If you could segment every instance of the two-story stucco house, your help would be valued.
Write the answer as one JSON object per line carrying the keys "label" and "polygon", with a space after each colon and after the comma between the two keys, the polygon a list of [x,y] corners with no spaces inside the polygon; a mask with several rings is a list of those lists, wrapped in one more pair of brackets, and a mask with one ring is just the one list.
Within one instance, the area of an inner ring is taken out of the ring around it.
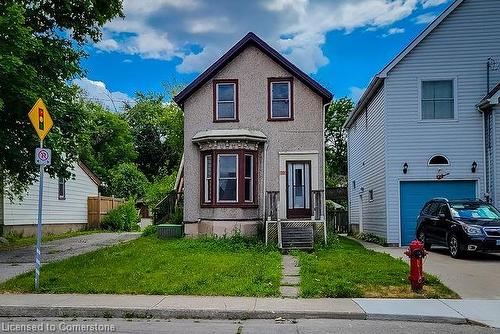
{"label": "two-story stucco house", "polygon": [[259,228],[273,224],[274,232],[269,232],[276,236],[276,221],[299,221],[314,222],[323,220],[324,204],[324,150],[323,129],[324,111],[332,96],[327,90],[295,66],[253,33],[248,34],[176,96],[174,100],[185,112],[184,141],[184,221],[186,235],[206,234],[229,235],[237,231],[246,235],[256,234]]}
{"label": "two-story stucco house", "polygon": [[416,219],[424,203],[433,197],[457,198],[482,198],[500,206],[500,171],[496,162],[500,132],[498,87],[493,88],[500,80],[500,73],[494,65],[500,63],[500,0],[456,0],[407,47],[375,76],[345,124],[348,134],[349,222],[358,226],[361,231],[385,237],[389,244],[406,245],[415,238]]}

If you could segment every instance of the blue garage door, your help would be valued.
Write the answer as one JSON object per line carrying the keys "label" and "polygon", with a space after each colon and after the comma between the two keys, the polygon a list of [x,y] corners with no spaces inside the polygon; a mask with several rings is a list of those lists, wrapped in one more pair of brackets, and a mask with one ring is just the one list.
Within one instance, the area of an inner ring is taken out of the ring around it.
{"label": "blue garage door", "polygon": [[402,245],[408,245],[411,241],[415,239],[416,233],[416,223],[417,217],[424,204],[429,200],[436,197],[442,197],[450,199],[455,199],[476,198],[476,181],[428,181],[422,182],[418,182],[401,182],[400,187],[400,196],[401,238]]}

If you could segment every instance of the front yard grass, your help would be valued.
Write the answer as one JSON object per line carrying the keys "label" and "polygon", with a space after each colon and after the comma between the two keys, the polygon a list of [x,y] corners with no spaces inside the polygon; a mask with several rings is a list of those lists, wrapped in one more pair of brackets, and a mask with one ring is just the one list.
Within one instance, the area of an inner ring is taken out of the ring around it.
{"label": "front yard grass", "polygon": [[[214,238],[162,240],[150,235],[132,241],[42,266],[40,292],[46,293],[123,294],[213,295],[238,296],[278,296],[281,276],[281,255],[277,250],[267,247],[261,243],[240,237],[221,239]],[[34,273],[30,272],[14,278],[0,285],[0,291],[25,293],[34,291]]]}
{"label": "front yard grass", "polygon": [[[11,250],[36,244],[36,236],[24,237],[15,235],[15,234],[6,235],[6,239],[10,242],[4,244],[0,242],[0,251],[7,250]],[[50,234],[42,236],[42,243],[50,241],[68,238],[78,236],[91,234],[96,233],[105,232],[101,230],[82,230],[80,231],[71,231],[60,234]]]}
{"label": "front yard grass", "polygon": [[355,241],[345,238],[334,236],[330,238],[328,246],[317,250],[313,253],[298,252],[295,254],[299,257],[301,278],[300,293],[302,297],[340,297],[350,298],[359,297],[400,298],[458,298],[458,295],[445,286],[434,276],[427,274],[425,287],[421,293],[412,292],[408,282],[409,266],[404,261],[395,259],[389,255],[368,250]]}

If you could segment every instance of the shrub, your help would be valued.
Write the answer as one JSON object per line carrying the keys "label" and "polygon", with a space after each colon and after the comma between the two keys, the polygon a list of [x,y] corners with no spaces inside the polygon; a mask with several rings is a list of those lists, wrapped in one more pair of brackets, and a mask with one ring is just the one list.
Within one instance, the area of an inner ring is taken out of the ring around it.
{"label": "shrub", "polygon": [[176,178],[176,172],[162,177],[157,179],[149,185],[144,197],[145,202],[150,208],[154,208],[166,195],[174,189]]}
{"label": "shrub", "polygon": [[384,246],[386,245],[386,239],[384,238],[371,233],[358,233],[353,235],[354,238],[361,240],[378,244]]}
{"label": "shrub", "polygon": [[111,210],[103,219],[101,223],[101,227],[106,230],[117,231],[135,231],[139,229],[138,221],[140,221],[140,217],[138,211],[135,207],[135,204],[133,200],[128,200],[128,201],[116,208]]}
{"label": "shrub", "polygon": [[142,236],[150,236],[155,235],[157,231],[157,227],[154,225],[149,225],[145,227],[142,232]]}
{"label": "shrub", "polygon": [[182,224],[183,220],[183,206],[181,205],[177,205],[174,210],[170,217],[169,222],[172,224]]}

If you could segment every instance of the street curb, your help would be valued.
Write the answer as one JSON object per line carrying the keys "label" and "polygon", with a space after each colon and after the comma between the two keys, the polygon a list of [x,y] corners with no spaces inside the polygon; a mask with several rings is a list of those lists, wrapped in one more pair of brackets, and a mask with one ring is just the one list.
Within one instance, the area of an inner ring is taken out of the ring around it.
{"label": "street curb", "polygon": [[366,319],[369,320],[397,321],[419,322],[434,323],[460,324],[465,324],[469,323],[469,320],[465,318],[451,317],[434,316],[422,315],[407,315],[385,314],[367,314]]}
{"label": "street curb", "polygon": [[[363,312],[318,312],[296,311],[262,311],[234,310],[170,309],[142,308],[121,308],[99,307],[78,307],[70,306],[66,307],[58,306],[0,306],[0,317],[75,317],[98,318],[142,318],[175,319],[239,320],[252,319],[329,319],[362,320],[405,321],[417,322],[460,324],[472,323],[470,319],[462,318],[416,315],[374,314],[367,314]],[[474,321],[474,323],[483,324]]]}

